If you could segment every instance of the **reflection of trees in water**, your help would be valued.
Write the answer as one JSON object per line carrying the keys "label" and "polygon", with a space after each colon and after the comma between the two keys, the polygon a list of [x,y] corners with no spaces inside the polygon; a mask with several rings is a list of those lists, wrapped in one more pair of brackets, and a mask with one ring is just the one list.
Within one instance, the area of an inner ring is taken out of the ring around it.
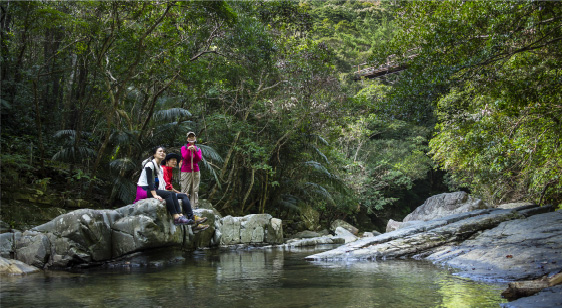
{"label": "reflection of trees in water", "polygon": [[[192,307],[261,307],[265,308],[284,307],[469,307],[497,306],[501,300],[498,288],[452,276],[446,270],[439,268],[428,262],[395,260],[374,262],[310,262],[303,259],[312,252],[307,250],[257,249],[225,252],[201,251],[185,256],[186,260],[161,267],[144,267],[127,270],[92,270],[81,273],[49,272],[19,278],[2,285],[2,304],[20,306],[77,306],[102,307],[106,306],[151,307],[175,307],[181,305]],[[166,249],[164,260],[172,260],[182,254]],[[143,264],[154,264],[160,261],[147,258]],[[4,294],[22,294],[15,297]]]}
{"label": "reflection of trees in water", "polygon": [[253,251],[244,251],[225,254],[221,254],[220,259],[220,263],[217,267],[217,281],[239,280],[248,283],[260,283],[267,282],[271,280],[276,280],[280,277],[284,262],[284,255],[282,250],[277,250],[269,251],[260,249]]}

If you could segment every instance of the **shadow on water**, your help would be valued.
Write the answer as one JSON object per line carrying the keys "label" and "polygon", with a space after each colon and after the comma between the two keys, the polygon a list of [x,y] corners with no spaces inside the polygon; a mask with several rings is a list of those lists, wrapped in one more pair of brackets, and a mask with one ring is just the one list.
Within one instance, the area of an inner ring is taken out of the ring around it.
{"label": "shadow on water", "polygon": [[427,262],[410,261],[358,262],[307,262],[304,257],[333,247],[325,247],[320,249],[252,249],[225,251],[205,250],[183,255],[177,251],[167,250],[148,255],[141,255],[106,268],[82,270],[76,272],[50,271],[19,277],[2,277],[0,303],[2,307],[200,307],[289,307],[300,308],[331,307],[498,307],[503,300],[499,295],[504,285],[479,283],[454,276],[450,273]]}

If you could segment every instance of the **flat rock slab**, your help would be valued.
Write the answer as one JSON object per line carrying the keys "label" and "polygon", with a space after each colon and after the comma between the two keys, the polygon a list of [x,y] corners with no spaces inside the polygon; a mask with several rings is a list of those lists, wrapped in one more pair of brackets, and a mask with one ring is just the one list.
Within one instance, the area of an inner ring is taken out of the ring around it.
{"label": "flat rock slab", "polygon": [[486,230],[472,239],[467,240],[456,246],[447,247],[427,257],[430,261],[462,270],[457,275],[483,280],[491,279],[508,281],[531,280],[562,270],[562,212],[552,212],[531,216],[527,218],[508,221],[503,222],[493,229]]}
{"label": "flat rock slab", "polygon": [[459,215],[450,216],[370,238],[361,239],[355,242],[344,245],[332,250],[309,256],[305,259],[312,260],[370,260],[396,258],[426,259],[438,264],[460,270],[456,275],[478,280],[505,281],[531,280],[562,271],[562,212],[549,212],[526,217],[529,213],[529,209],[511,210],[495,209],[493,210],[481,210]]}
{"label": "flat rock slab", "polygon": [[562,285],[556,285],[558,286],[549,287],[544,289],[540,292],[532,296],[527,297],[523,298],[507,303],[500,304],[502,308],[547,308],[562,307]]}
{"label": "flat rock slab", "polygon": [[11,259],[7,259],[0,256],[0,274],[5,275],[15,276],[22,275],[29,273],[41,271],[37,267],[31,266],[20,261]]}

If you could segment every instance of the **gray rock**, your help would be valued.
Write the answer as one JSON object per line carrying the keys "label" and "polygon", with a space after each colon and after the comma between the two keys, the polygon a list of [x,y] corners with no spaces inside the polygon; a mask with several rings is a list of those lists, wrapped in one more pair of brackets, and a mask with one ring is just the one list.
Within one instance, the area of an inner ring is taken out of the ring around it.
{"label": "gray rock", "polygon": [[264,242],[266,230],[268,224],[272,217],[268,214],[251,214],[243,217],[241,221],[240,238],[241,243],[245,244],[256,243],[260,243]]}
{"label": "gray rock", "polygon": [[411,221],[407,221],[400,224],[398,229],[408,228],[414,226],[418,226],[424,224],[425,222],[421,220],[409,220]]}
{"label": "gray rock", "polygon": [[338,220],[333,221],[330,227],[330,230],[335,233],[336,229],[339,227],[341,227],[347,230],[353,234],[353,235],[357,235],[359,231],[357,228],[346,222],[338,219]]}
{"label": "gray rock", "polygon": [[288,247],[306,247],[327,244],[345,244],[345,239],[339,237],[335,237],[331,235],[326,235],[328,236],[323,236],[319,237],[302,239],[291,239],[283,246]]}
{"label": "gray rock", "polygon": [[51,256],[51,244],[49,238],[46,234],[34,231],[25,231],[14,245],[15,253],[15,259],[37,267],[42,268],[48,264]]}
{"label": "gray rock", "polygon": [[201,217],[206,217],[210,227],[202,231],[194,231],[192,226],[176,226],[167,211],[164,203],[152,198],[114,210],[99,210],[83,209],[61,215],[46,223],[24,232],[5,233],[0,236],[0,253],[4,256],[11,257],[40,268],[65,267],[106,261],[139,251],[154,248],[173,246],[187,250],[215,246],[222,244],[278,244],[283,242],[282,221],[265,214],[240,217],[226,217],[222,222],[213,209],[199,208],[193,212]]}
{"label": "gray rock", "polygon": [[386,227],[386,233],[391,232],[399,229],[402,224],[402,222],[396,221],[392,219],[389,219],[389,220]]}
{"label": "gray rock", "polygon": [[[59,258],[62,260],[82,260],[86,262],[105,260],[112,257],[111,248],[111,224],[115,217],[120,217],[115,211],[107,210],[103,211],[86,209],[82,209],[61,215],[47,223],[33,228],[32,231],[37,231],[47,235],[51,240],[51,253],[55,259]],[[55,262],[58,267],[59,262]]]}
{"label": "gray rock", "polygon": [[282,220],[277,218],[272,218],[269,223],[267,227],[267,231],[265,239],[266,243],[275,244],[279,244],[283,243],[284,240],[283,235]]}
{"label": "gray rock", "polygon": [[198,202],[198,208],[200,209],[204,209],[211,210],[216,217],[217,215],[219,219],[220,219],[224,218],[222,216],[213,206],[207,199],[199,199]]}
{"label": "gray rock", "polygon": [[335,237],[343,238],[346,244],[347,243],[348,243],[356,241],[358,238],[353,234],[346,229],[345,229],[342,227],[337,227],[337,228],[335,231]]}
{"label": "gray rock", "polygon": [[309,238],[320,237],[323,235],[319,233],[314,231],[307,230],[296,233],[289,238],[296,239]]}
{"label": "gray rock", "polygon": [[242,217],[233,217],[229,215],[222,219],[222,230],[221,228],[222,235],[220,239],[220,245],[232,245],[241,243],[240,235],[241,223]]}
{"label": "gray rock", "polygon": [[456,268],[460,270],[459,275],[479,279],[492,279],[509,281],[518,280],[528,280],[537,279],[551,272],[562,269],[562,212],[550,212],[516,220],[502,222],[495,228],[484,231],[472,239],[467,240],[462,243],[430,255],[427,259],[437,263]]}
{"label": "gray rock", "polygon": [[501,307],[506,308],[547,308],[562,307],[562,285],[558,285],[543,289],[542,291],[532,296],[521,298],[511,302],[507,303],[500,304]]}
{"label": "gray rock", "polygon": [[518,203],[513,203],[501,204],[496,206],[497,208],[508,209],[517,209],[525,207],[533,207],[537,206],[533,203],[529,202],[516,202]]}
{"label": "gray rock", "polygon": [[281,220],[273,218],[268,214],[253,214],[242,217],[237,217],[227,216],[222,221],[222,227],[221,231],[222,235],[220,241],[221,245],[253,244],[260,243],[278,244],[283,242],[283,232]]}
{"label": "gray rock", "polygon": [[21,275],[41,271],[37,267],[31,266],[20,261],[11,259],[7,259],[0,256],[0,275]]}
{"label": "gray rock", "polygon": [[[367,259],[392,258],[413,256],[431,249],[450,243],[464,240],[480,230],[492,228],[496,226],[502,221],[524,217],[517,212],[512,210],[488,210],[492,213],[484,214],[464,214],[465,219],[457,221],[457,217],[450,217],[450,220],[435,220],[380,235],[373,238],[367,238],[361,239],[354,243],[347,244],[332,250],[307,257],[307,259]],[[449,221],[455,221],[450,224]]]}
{"label": "gray rock", "polygon": [[208,229],[195,233],[192,226],[186,226],[183,228],[189,228],[187,233],[189,239],[184,242],[184,248],[188,248],[193,250],[199,247],[210,247],[212,242],[214,241],[215,231],[215,219],[216,217],[211,209],[198,209],[194,210],[194,214],[202,217],[206,217],[207,221],[204,223],[210,226]]}
{"label": "gray rock", "polygon": [[454,214],[462,213],[480,209],[490,208],[481,200],[472,198],[465,192],[459,191],[459,192],[439,194],[429,198],[421,205],[403,219],[403,223],[412,220],[422,220],[426,221]]}
{"label": "gray rock", "polygon": [[17,231],[13,232],[9,232],[0,234],[0,257],[9,258],[13,258],[13,254],[15,247],[14,248],[14,243],[21,238],[21,232]]}

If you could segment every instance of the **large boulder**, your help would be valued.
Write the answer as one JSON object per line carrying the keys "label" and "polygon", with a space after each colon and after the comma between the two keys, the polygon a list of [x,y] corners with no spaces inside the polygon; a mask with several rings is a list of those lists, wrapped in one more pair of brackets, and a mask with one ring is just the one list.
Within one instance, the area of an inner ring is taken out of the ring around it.
{"label": "large boulder", "polygon": [[446,193],[436,195],[429,198],[421,205],[403,219],[403,223],[412,220],[421,220],[426,221],[454,214],[469,212],[479,209],[484,209],[489,208],[482,200],[474,198],[463,191],[458,191],[460,192]]}
{"label": "large boulder", "polygon": [[345,229],[342,227],[338,227],[335,231],[335,233],[336,237],[343,238],[346,244],[347,243],[348,243],[356,241],[359,238],[353,234],[346,229]]}
{"label": "large boulder", "polygon": [[307,205],[302,208],[301,207],[300,217],[301,219],[304,223],[308,231],[309,230],[319,230],[321,226],[320,223],[320,213],[313,208],[312,206],[308,205]]}
{"label": "large boulder", "polygon": [[403,223],[398,221],[392,220],[394,219],[389,219],[389,220],[386,227],[386,231],[387,233],[390,232],[397,230],[398,230]]}
{"label": "large boulder", "polygon": [[150,248],[169,246],[181,246],[184,240],[184,234],[181,226],[177,226],[172,223],[171,217],[167,212],[166,205],[153,198],[149,198],[141,201],[133,205],[129,205],[116,210],[121,216],[112,224],[110,241],[112,249],[112,257],[120,256],[132,252]]}
{"label": "large boulder", "polygon": [[268,214],[253,214],[242,217],[236,217],[228,216],[222,219],[221,238],[220,243],[223,245],[250,244],[266,243],[269,244],[279,244],[283,242],[283,236],[282,221],[275,218]]}
{"label": "large boulder", "polygon": [[339,227],[341,227],[347,230],[353,234],[353,235],[357,235],[359,231],[358,228],[357,228],[350,224],[342,220],[338,219],[338,220],[333,221],[331,225],[330,226],[330,230],[335,233],[336,229]]}
{"label": "large boulder", "polygon": [[440,249],[428,257],[430,261],[459,269],[457,275],[483,279],[522,280],[533,280],[562,270],[562,211],[539,214],[520,219],[503,222],[496,227],[482,232],[475,237],[453,246]]}
{"label": "large boulder", "polygon": [[176,226],[167,211],[164,203],[151,198],[114,210],[101,210],[83,209],[61,215],[46,223],[23,232],[8,232],[0,235],[0,256],[13,258],[40,268],[63,267],[104,262],[135,252],[153,248],[173,246],[188,250],[225,244],[279,244],[283,242],[283,234],[282,221],[265,214],[236,217],[227,216],[222,221],[210,204],[202,201],[203,208],[195,209],[194,213],[201,217],[206,217],[210,227],[202,231],[194,231],[192,226]]}
{"label": "large boulder", "polygon": [[34,272],[41,271],[37,267],[31,266],[20,261],[11,259],[7,259],[0,256],[0,274],[13,275],[11,276],[17,275],[21,275]]}
{"label": "large boulder", "polygon": [[552,212],[552,207],[536,207],[542,211],[526,208],[506,209],[490,209],[480,210],[448,216],[370,238],[363,238],[331,250],[306,257],[310,260],[354,260],[358,259],[377,260],[400,258],[425,259],[459,271],[457,275],[476,279],[509,281],[516,280],[531,280],[555,274],[562,271],[562,212]]}

